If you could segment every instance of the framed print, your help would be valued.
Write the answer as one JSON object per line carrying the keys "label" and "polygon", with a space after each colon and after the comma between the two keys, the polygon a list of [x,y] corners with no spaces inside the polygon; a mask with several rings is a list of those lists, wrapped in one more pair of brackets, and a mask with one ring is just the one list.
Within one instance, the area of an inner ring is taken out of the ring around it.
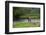
{"label": "framed print", "polygon": [[12,34],[23,33],[27,33],[40,32],[44,32],[45,30],[45,3],[41,3],[31,2],[26,2],[14,1],[6,1],[5,4],[5,33],[8,34]]}

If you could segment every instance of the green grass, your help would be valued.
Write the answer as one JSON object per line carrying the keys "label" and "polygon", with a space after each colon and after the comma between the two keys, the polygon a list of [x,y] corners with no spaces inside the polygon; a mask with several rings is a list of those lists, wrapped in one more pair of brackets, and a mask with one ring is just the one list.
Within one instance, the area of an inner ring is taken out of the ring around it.
{"label": "green grass", "polygon": [[40,27],[40,23],[36,23],[24,22],[17,22],[13,24],[13,28],[19,28],[30,27]]}

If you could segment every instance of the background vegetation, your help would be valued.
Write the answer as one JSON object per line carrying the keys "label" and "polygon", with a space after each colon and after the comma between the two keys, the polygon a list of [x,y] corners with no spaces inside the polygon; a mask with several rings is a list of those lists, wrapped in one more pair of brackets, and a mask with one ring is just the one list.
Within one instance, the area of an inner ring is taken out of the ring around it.
{"label": "background vegetation", "polygon": [[30,16],[32,18],[39,19],[40,17],[40,8],[30,8],[18,7],[13,7],[13,16],[17,18],[28,18]]}

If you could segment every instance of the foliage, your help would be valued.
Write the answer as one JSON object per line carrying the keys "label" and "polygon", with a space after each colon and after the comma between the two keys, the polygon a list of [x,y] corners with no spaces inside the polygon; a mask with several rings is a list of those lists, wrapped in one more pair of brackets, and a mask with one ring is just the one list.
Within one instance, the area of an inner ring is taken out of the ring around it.
{"label": "foliage", "polygon": [[30,8],[18,7],[13,7],[13,16],[15,16],[17,18],[28,18],[30,16],[32,18],[40,18],[40,8]]}

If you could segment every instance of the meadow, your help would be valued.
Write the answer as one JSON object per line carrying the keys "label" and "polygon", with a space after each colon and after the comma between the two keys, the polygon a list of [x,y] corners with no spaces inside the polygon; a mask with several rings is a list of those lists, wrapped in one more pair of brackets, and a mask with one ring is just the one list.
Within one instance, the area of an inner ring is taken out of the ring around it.
{"label": "meadow", "polygon": [[40,23],[39,22],[35,23],[27,22],[15,22],[13,26],[13,28],[20,28],[31,27],[40,27]]}

